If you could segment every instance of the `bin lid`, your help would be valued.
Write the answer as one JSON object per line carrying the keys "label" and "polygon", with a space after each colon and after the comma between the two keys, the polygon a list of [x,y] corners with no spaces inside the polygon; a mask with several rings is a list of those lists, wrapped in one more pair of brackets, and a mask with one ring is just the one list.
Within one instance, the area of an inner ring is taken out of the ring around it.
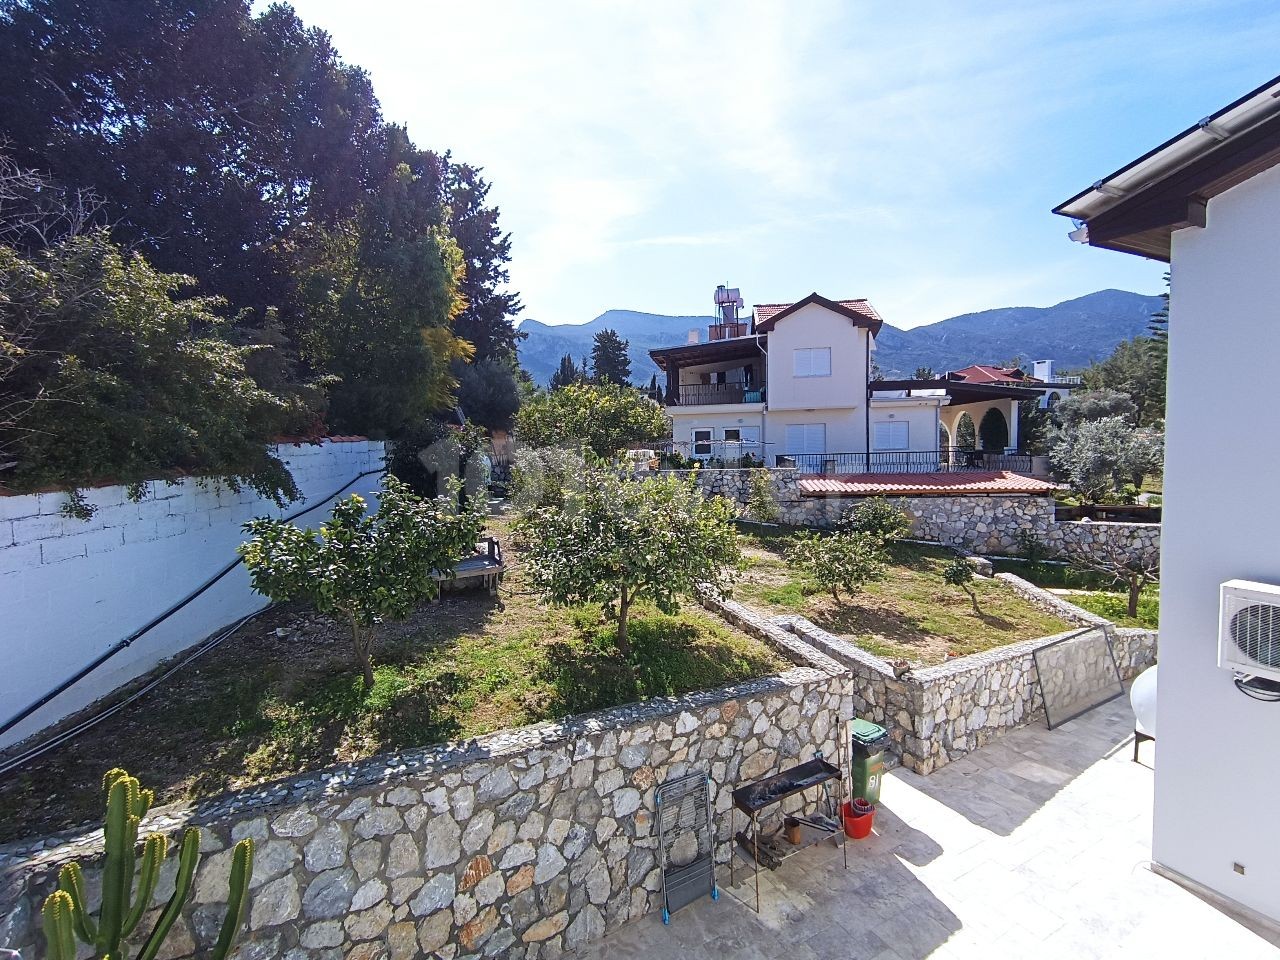
{"label": "bin lid", "polygon": [[871,744],[881,739],[887,735],[887,729],[866,719],[856,718],[852,722],[852,736],[854,740],[864,744]]}

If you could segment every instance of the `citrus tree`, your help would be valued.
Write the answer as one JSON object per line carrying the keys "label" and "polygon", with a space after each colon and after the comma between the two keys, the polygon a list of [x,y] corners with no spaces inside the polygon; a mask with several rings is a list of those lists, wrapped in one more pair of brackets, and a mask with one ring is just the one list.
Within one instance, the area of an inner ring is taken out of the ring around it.
{"label": "citrus tree", "polygon": [[887,568],[882,539],[878,535],[865,532],[844,532],[827,535],[805,532],[796,538],[786,552],[786,560],[793,566],[803,571],[823,588],[829,591],[836,602],[840,602],[839,588],[843,587],[850,594],[856,593],[866,582],[885,579]]}
{"label": "citrus tree", "polygon": [[970,598],[975,614],[981,614],[977,597],[972,585],[974,578],[974,569],[971,563],[965,558],[961,556],[955,556],[942,571],[943,580],[950,585],[960,587]]}
{"label": "citrus tree", "polygon": [[389,475],[383,481],[377,512],[369,515],[364,499],[355,494],[335,504],[330,519],[317,531],[266,517],[247,522],[244,529],[254,537],[239,547],[255,590],[275,601],[302,600],[322,613],[342,616],[350,627],[355,663],[361,672],[366,690],[374,685],[371,657],[375,626],[381,619],[406,617],[421,600],[437,596],[440,588],[433,574],[451,575],[459,559],[472,551],[485,519],[477,507],[459,511],[456,492],[428,500],[413,495],[405,483]]}
{"label": "citrus tree", "polygon": [[731,503],[721,498],[706,498],[692,479],[666,474],[643,480],[625,479],[606,470],[591,470],[579,487],[566,492],[564,507],[531,508],[517,520],[517,531],[525,544],[530,581],[552,604],[599,602],[617,623],[617,643],[620,654],[631,655],[626,626],[633,603],[647,599],[668,614],[678,609],[679,600],[701,586],[722,589],[727,571],[740,557],[732,521],[734,512]]}
{"label": "citrus tree", "polygon": [[598,385],[574,383],[531,399],[522,405],[516,417],[516,434],[522,444],[536,446],[585,446],[601,459],[611,458],[628,443],[650,443],[666,438],[671,425],[661,408],[641,392],[632,388],[609,384]]}

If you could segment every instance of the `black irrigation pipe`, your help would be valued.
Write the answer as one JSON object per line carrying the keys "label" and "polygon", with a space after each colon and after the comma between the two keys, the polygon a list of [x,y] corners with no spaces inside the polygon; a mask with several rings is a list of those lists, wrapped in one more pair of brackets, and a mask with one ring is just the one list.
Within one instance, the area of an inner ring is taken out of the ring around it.
{"label": "black irrigation pipe", "polygon": [[[122,640],[116,643],[74,674],[0,725],[0,735],[4,734],[90,674],[109,660],[202,595],[243,562],[243,558],[238,557],[195,590]],[[385,473],[385,468],[362,471],[336,491],[313,505],[299,510],[282,519],[290,522],[339,496],[361,479],[371,475]]]}

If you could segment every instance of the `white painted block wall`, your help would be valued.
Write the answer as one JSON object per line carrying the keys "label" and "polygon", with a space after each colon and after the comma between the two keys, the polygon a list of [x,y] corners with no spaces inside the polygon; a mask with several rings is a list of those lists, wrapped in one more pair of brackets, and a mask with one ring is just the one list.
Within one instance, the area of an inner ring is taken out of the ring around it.
{"label": "white painted block wall", "polygon": [[1164,490],[1157,754],[1153,854],[1157,862],[1280,922],[1280,834],[1274,815],[1280,795],[1280,767],[1274,762],[1280,739],[1280,704],[1252,701],[1233,687],[1231,672],[1216,667],[1219,584],[1234,577],[1280,584],[1280,517],[1273,492],[1280,473],[1280,448],[1263,427],[1275,417],[1276,397],[1273,371],[1280,360],[1280,272],[1274,263],[1280,246],[1280,168],[1273,168],[1209,201],[1207,227],[1182,229],[1173,238],[1166,466]]}
{"label": "white painted block wall", "polygon": [[[360,439],[309,445],[282,445],[278,449],[305,498],[282,510],[250,490],[204,489],[190,479],[173,486],[153,481],[141,503],[129,501],[125,486],[87,490],[86,499],[98,508],[92,519],[83,521],[61,516],[66,494],[52,493],[0,498],[0,721],[5,721],[138,628],[176,603],[235,559],[244,521],[260,516],[282,516],[307,509],[297,522],[317,526],[327,516],[333,493],[364,472],[380,470],[384,464],[384,444]],[[0,739],[5,747],[80,709],[265,603],[250,587],[247,572],[240,566],[199,598]],[[359,480],[343,494],[376,495],[380,478],[376,473]]]}

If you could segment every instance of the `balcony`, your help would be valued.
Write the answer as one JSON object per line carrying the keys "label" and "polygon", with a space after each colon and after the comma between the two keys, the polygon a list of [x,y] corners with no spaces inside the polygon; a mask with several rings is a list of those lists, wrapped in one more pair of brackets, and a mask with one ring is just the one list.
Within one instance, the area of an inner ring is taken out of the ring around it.
{"label": "balcony", "polygon": [[741,383],[679,384],[677,391],[669,391],[665,401],[668,406],[685,406],[747,404],[756,404],[765,402],[765,385],[746,385]]}
{"label": "balcony", "polygon": [[1030,473],[1032,468],[1031,454],[974,450],[953,447],[929,451],[876,451],[861,453],[784,454],[774,457],[776,466],[796,468],[805,473],[836,475],[890,473],[895,474],[981,472],[1009,471],[1015,473]]}

